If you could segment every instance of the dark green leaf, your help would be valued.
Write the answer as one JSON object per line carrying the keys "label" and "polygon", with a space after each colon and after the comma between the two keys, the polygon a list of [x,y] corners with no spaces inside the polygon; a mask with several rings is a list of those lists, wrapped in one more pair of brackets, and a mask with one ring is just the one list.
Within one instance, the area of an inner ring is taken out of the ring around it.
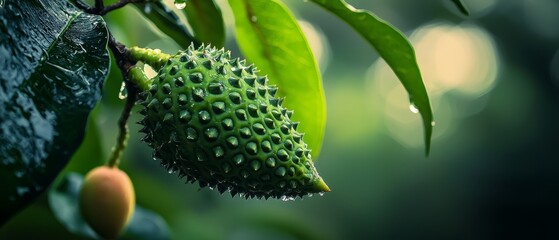
{"label": "dark green leaf", "polygon": [[65,1],[30,0],[26,1],[7,0],[0,10],[0,75],[0,179],[2,186],[0,190],[0,225],[34,199],[46,189],[66,164],[83,139],[88,114],[100,98],[103,80],[107,77],[110,61],[106,47],[107,41],[107,31],[105,23],[101,17],[81,12]]}
{"label": "dark green leaf", "polygon": [[[77,173],[69,173],[62,178],[59,185],[49,191],[49,204],[55,216],[66,229],[75,234],[98,239],[97,235],[83,219],[79,209],[79,194],[83,181],[83,176]],[[123,233],[121,239],[170,239],[169,227],[163,218],[157,214],[153,212],[136,205],[134,211],[133,215],[129,223]]]}
{"label": "dark green leaf", "polygon": [[179,17],[168,7],[160,1],[155,2],[141,3],[134,4],[144,16],[148,19],[159,29],[178,43],[181,47],[186,48],[193,42],[198,47],[200,44],[199,40],[193,38],[190,33],[186,27],[181,21]]}
{"label": "dark green leaf", "polygon": [[184,9],[188,22],[192,28],[195,37],[202,42],[211,44],[216,47],[223,47],[225,40],[225,29],[221,11],[213,0],[188,0]]}
{"label": "dark green leaf", "polygon": [[165,220],[161,216],[154,212],[141,207],[136,205],[133,215],[123,235],[122,239],[150,239],[148,240],[157,239],[171,239],[170,231],[168,226]]}
{"label": "dark green leaf", "polygon": [[48,194],[49,204],[51,210],[58,221],[64,225],[68,231],[78,235],[81,235],[92,238],[98,238],[96,233],[91,228],[84,220],[81,215],[79,207],[79,195],[81,187],[83,183],[83,176],[77,173],[69,173],[64,176],[59,184],[54,188],[50,190]]}
{"label": "dark green leaf", "polygon": [[286,96],[285,104],[287,108],[295,111],[293,119],[301,122],[300,131],[306,134],[305,141],[313,151],[312,156],[316,159],[320,151],[325,127],[325,103],[322,83],[317,64],[306,39],[295,19],[290,12],[281,2],[274,0],[230,0],[229,2],[235,15],[236,33],[238,43],[244,55],[261,70],[260,74],[268,74],[271,83],[279,86],[280,96]]}
{"label": "dark green leaf", "polygon": [[464,15],[469,16],[469,12],[465,5],[463,4],[461,0],[451,0]]}
{"label": "dark green leaf", "polygon": [[415,51],[404,35],[389,24],[379,18],[372,13],[366,10],[356,9],[342,0],[311,0],[339,17],[351,26],[375,48],[395,73],[409,94],[411,103],[415,105],[421,114],[423,119],[425,135],[426,154],[429,154],[432,129],[433,116],[429,100],[415,56]]}

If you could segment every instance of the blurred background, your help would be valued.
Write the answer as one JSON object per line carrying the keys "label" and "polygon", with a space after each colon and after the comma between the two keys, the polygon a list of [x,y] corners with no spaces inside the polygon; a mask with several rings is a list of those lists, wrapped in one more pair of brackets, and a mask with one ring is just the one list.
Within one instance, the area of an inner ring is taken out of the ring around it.
{"label": "blurred background", "polygon": [[[347,0],[356,7],[372,11],[404,32],[415,48],[434,112],[435,124],[431,155],[425,158],[421,120],[398,80],[374,50],[344,22],[310,2],[285,0],[305,31],[321,68],[325,88],[328,112],[324,146],[315,166],[333,191],[324,195],[284,202],[280,200],[245,200],[179,181],[176,174],[169,174],[151,156],[151,150],[139,141],[138,114],[134,114],[130,122],[132,134],[121,165],[134,181],[138,204],[160,214],[167,223],[174,239],[507,239],[516,238],[539,239],[559,239],[559,220],[558,213],[559,195],[559,0],[463,0],[472,13],[470,17],[462,16],[450,1],[372,0]],[[117,120],[125,102],[119,96],[121,75],[114,65],[105,86],[105,94],[91,116],[85,141],[65,170],[84,174],[107,159],[117,135]],[[115,37],[128,46],[159,48],[168,53],[177,52],[179,46],[144,20],[135,8],[129,6],[107,15],[106,20]],[[0,229],[0,237],[21,238],[36,236],[56,236],[68,239],[81,238],[71,234],[56,220],[43,197]],[[225,1],[217,1],[222,5],[228,27],[226,47],[236,56],[240,56],[234,37],[232,16]]]}

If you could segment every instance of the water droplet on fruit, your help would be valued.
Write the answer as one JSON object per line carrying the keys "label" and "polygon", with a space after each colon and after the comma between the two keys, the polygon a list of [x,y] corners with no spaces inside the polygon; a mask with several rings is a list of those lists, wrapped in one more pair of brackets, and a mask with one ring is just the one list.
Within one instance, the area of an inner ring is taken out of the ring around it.
{"label": "water droplet on fruit", "polygon": [[285,196],[281,196],[280,200],[285,201],[293,201],[294,199],[294,197],[290,197],[283,195]]}

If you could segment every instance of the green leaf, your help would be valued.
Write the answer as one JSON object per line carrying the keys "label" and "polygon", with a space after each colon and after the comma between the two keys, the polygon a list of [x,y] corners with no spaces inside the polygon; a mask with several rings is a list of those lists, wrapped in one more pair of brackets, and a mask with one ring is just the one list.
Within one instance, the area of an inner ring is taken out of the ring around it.
{"label": "green leaf", "polygon": [[31,202],[48,187],[69,160],[82,141],[88,115],[101,96],[102,84],[108,73],[110,61],[106,47],[108,34],[104,20],[99,16],[87,14],[76,9],[65,1],[30,0],[26,1],[6,0],[0,11],[0,105],[0,180],[2,186],[0,190],[0,225]]}
{"label": "green leaf", "polygon": [[464,15],[469,16],[469,12],[465,5],[463,4],[461,0],[451,0]]}
{"label": "green leaf", "polygon": [[171,234],[170,229],[165,220],[158,214],[154,212],[144,208],[136,204],[134,211],[134,213],[129,223],[124,231],[122,238],[125,239],[171,239]]}
{"label": "green leaf", "polygon": [[91,238],[98,238],[97,234],[94,231],[84,220],[81,215],[79,207],[79,195],[81,187],[83,183],[83,176],[77,173],[67,173],[62,179],[59,184],[48,192],[48,203],[55,217],[69,232]]}
{"label": "green leaf", "polygon": [[252,62],[261,70],[260,74],[268,74],[271,83],[279,86],[280,96],[286,96],[284,104],[288,109],[294,110],[293,119],[301,122],[299,130],[305,134],[305,141],[313,151],[312,156],[316,159],[320,151],[325,127],[325,102],[322,83],[317,64],[304,35],[291,13],[281,2],[274,0],[230,0],[229,3],[232,8],[235,18],[237,40],[241,50],[248,60]]}
{"label": "green leaf", "polygon": [[[49,191],[48,197],[49,201],[49,205],[56,218],[69,231],[75,234],[91,238],[99,238],[89,225],[84,221],[79,209],[79,195],[81,187],[83,183],[83,176],[77,173],[70,172],[64,176],[58,185]],[[168,225],[162,217],[151,211],[136,205],[134,211],[133,215],[129,223],[123,233],[120,239],[170,239],[170,233]]]}
{"label": "green leaf", "polygon": [[142,14],[148,19],[160,30],[165,34],[170,37],[182,47],[187,48],[193,42],[197,47],[201,44],[198,40],[193,37],[177,15],[168,7],[160,1],[154,2],[132,4],[137,7]]}
{"label": "green leaf", "polygon": [[357,9],[342,0],[312,0],[312,1],[338,16],[352,27],[374,47],[395,73],[409,94],[411,104],[415,105],[419,111],[423,119],[426,150],[426,154],[429,155],[432,129],[433,116],[428,96],[416,59],[414,49],[404,35],[393,27],[370,12],[365,10]]}
{"label": "green leaf", "polygon": [[224,23],[221,11],[218,6],[213,0],[188,0],[184,9],[188,22],[192,28],[195,38],[204,43],[210,43],[214,46],[219,48],[224,46],[225,40],[225,30]]}

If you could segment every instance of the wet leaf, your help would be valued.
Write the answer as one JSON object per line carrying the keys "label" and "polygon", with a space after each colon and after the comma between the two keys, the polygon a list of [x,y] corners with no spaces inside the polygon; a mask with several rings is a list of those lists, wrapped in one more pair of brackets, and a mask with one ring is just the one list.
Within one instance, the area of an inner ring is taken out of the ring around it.
{"label": "wet leaf", "polygon": [[221,11],[218,5],[212,0],[187,0],[186,6],[183,10],[186,14],[188,22],[192,28],[195,38],[204,43],[210,43],[214,46],[219,48],[223,47],[225,40],[225,30],[224,23]]}
{"label": "wet leaf", "polygon": [[83,139],[84,131],[89,113],[101,96],[102,84],[107,75],[110,62],[106,47],[107,41],[107,31],[105,23],[101,17],[81,12],[65,1],[30,0],[26,1],[6,0],[0,11],[0,96],[0,180],[2,186],[0,190],[0,224],[4,223],[15,213],[27,205],[47,188],[66,164]]}
{"label": "wet leaf", "polygon": [[192,42],[197,46],[201,45],[200,44],[199,40],[193,38],[191,34],[186,27],[181,21],[179,17],[168,7],[164,3],[160,1],[155,2],[141,3],[134,4],[144,16],[152,22],[157,28],[170,37],[182,47],[186,49]]}
{"label": "wet leaf", "polygon": [[271,83],[279,86],[279,96],[286,96],[284,107],[294,111],[293,120],[301,122],[299,130],[305,134],[305,141],[312,150],[312,155],[315,160],[320,152],[324,131],[326,110],[322,82],[315,59],[310,49],[308,42],[290,11],[281,3],[281,2],[274,0],[229,0],[235,17],[235,29],[238,43],[243,53],[249,61],[253,62],[261,72],[259,74],[267,74]]}
{"label": "wet leaf", "polygon": [[347,23],[352,27],[376,49],[380,55],[392,69],[403,85],[410,96],[410,101],[419,111],[423,119],[426,150],[426,154],[429,154],[432,129],[433,116],[428,96],[416,59],[414,49],[404,35],[392,26],[368,11],[355,8],[342,0],[311,0],[336,15]]}
{"label": "wet leaf", "polygon": [[[99,238],[97,235],[85,221],[81,215],[79,208],[79,194],[83,181],[83,176],[77,173],[70,172],[64,176],[56,187],[49,191],[48,195],[50,208],[55,216],[66,229],[74,234],[92,238]],[[157,214],[151,211],[136,205],[134,211],[132,218],[122,234],[121,239],[170,239],[169,227],[163,218]]]}

